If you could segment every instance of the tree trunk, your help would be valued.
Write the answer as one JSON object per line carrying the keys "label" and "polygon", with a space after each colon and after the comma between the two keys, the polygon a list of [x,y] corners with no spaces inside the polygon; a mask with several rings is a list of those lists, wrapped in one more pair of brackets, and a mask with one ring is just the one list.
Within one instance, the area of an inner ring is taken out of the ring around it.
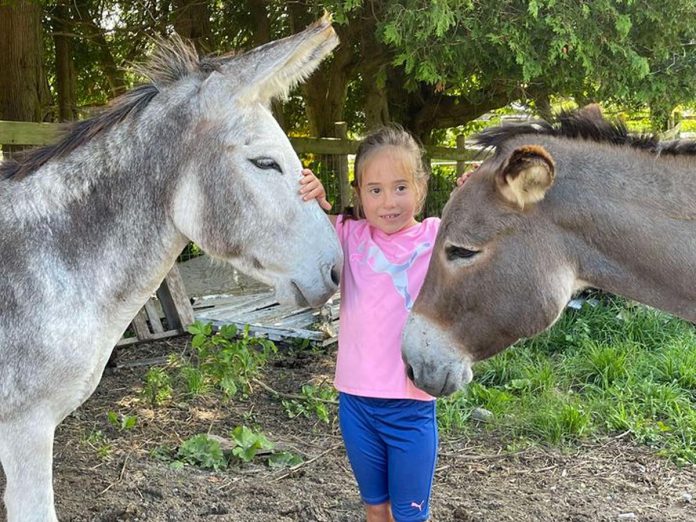
{"label": "tree trunk", "polygon": [[70,12],[71,0],[61,0],[54,9],[53,26],[53,38],[55,47],[56,63],[56,86],[58,101],[58,113],[59,121],[69,121],[77,118],[76,81],[76,76],[73,58],[73,41],[70,35]]}
{"label": "tree trunk", "polygon": [[[254,27],[251,44],[255,48],[271,41],[271,20],[268,12],[266,0],[248,0],[249,15]],[[279,99],[273,99],[271,103],[271,109],[275,118],[282,129],[286,131],[288,122],[285,114],[283,101]]]}
{"label": "tree trunk", "polygon": [[80,26],[83,30],[86,38],[90,41],[90,44],[97,47],[101,68],[108,80],[112,97],[124,93],[127,87],[123,71],[116,62],[111,52],[109,44],[106,39],[102,27],[97,23],[95,15],[91,12],[89,0],[74,0],[74,6],[77,20],[79,20]]}
{"label": "tree trunk", "polygon": [[47,113],[50,102],[43,62],[42,28],[41,23],[42,11],[39,3],[29,0],[19,0],[6,5],[0,3],[0,119],[8,120],[41,122]]}
{"label": "tree trunk", "polygon": [[333,136],[335,122],[344,121],[344,109],[348,87],[348,77],[333,61],[317,70],[311,79],[302,86],[311,135],[318,137],[328,137]]}
{"label": "tree trunk", "polygon": [[207,0],[173,0],[172,4],[174,19],[173,23],[175,31],[181,36],[193,42],[199,54],[206,54],[212,51],[214,47],[213,38],[210,23],[210,8]]}
{"label": "tree trunk", "polygon": [[364,82],[365,95],[364,106],[366,128],[370,130],[387,124],[390,120],[387,91],[385,83],[386,74],[383,68],[373,76],[366,76],[369,78],[374,78],[374,80]]}
{"label": "tree trunk", "polygon": [[350,44],[353,35],[343,33],[350,29],[345,26],[334,26],[342,44],[334,50],[332,57],[322,63],[320,67],[302,86],[311,135],[319,137],[333,136],[335,122],[344,121],[345,113],[345,106],[349,83],[356,65],[356,61]]}

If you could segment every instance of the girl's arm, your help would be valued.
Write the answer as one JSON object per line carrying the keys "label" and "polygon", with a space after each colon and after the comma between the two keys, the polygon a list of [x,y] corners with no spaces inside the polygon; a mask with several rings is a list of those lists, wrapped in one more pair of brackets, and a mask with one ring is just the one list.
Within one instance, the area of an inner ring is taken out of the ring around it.
{"label": "girl's arm", "polygon": [[[331,209],[332,205],[326,198],[326,192],[321,182],[310,169],[303,169],[302,172],[303,177],[300,179],[301,189],[299,191],[305,201],[316,199],[322,208],[327,211]],[[335,224],[337,217],[338,216],[329,214],[328,216],[332,224]]]}

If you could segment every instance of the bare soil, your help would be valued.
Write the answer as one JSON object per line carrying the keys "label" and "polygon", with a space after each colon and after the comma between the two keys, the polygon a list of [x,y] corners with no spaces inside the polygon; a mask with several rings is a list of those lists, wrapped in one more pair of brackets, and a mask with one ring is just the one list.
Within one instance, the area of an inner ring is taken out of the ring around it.
{"label": "bare soil", "polygon": [[[288,419],[279,399],[258,384],[248,399],[229,403],[208,399],[151,409],[138,397],[148,365],[107,369],[96,393],[58,428],[55,445],[55,490],[58,515],[62,521],[190,521],[197,520],[255,522],[318,521],[362,521],[362,508],[336,425],[302,417]],[[651,452],[648,448],[632,444],[625,436],[567,449],[534,448],[512,453],[506,450],[507,443],[478,428],[473,436],[442,439],[432,503],[432,520],[440,522],[457,521],[696,521],[696,500],[690,500],[696,493],[696,468],[679,468]],[[278,445],[303,456],[304,463],[294,470],[273,470],[261,461],[212,473],[189,466],[177,471],[151,453],[160,446],[176,447],[193,434],[210,433],[225,437],[233,427],[242,424],[259,429]],[[331,381],[335,353],[281,350],[280,355],[269,364],[261,380],[280,393],[296,394],[305,382]],[[181,338],[119,349],[117,361],[122,365],[183,350],[190,338]],[[137,416],[137,426],[130,430],[117,429],[106,420],[109,410]],[[101,440],[93,435],[102,432]]]}

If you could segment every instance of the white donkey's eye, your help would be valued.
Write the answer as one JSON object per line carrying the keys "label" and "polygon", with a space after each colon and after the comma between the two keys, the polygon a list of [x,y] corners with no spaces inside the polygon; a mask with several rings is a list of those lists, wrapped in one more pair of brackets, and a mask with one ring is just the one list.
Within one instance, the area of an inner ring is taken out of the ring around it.
{"label": "white donkey's eye", "polygon": [[282,174],[282,170],[278,163],[274,159],[267,157],[260,157],[258,158],[250,158],[249,161],[256,167],[262,170],[275,170]]}

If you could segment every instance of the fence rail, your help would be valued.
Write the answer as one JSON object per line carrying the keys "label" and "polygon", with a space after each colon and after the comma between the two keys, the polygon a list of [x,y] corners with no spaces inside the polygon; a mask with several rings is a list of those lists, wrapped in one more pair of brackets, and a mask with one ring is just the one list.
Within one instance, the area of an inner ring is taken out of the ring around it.
{"label": "fence rail", "polygon": [[[6,121],[0,120],[0,145],[27,145],[34,146],[50,144],[57,140],[63,127],[60,123],[45,123]],[[355,154],[360,141],[338,138],[291,137],[290,141],[298,154],[309,153],[331,155],[348,155]],[[453,148],[437,146],[426,146],[426,153],[431,159],[438,160],[461,161],[472,161],[478,152],[461,147]]]}
{"label": "fence rail", "polygon": [[[291,144],[306,166],[313,169],[325,185],[329,198],[335,200],[341,209],[350,204],[352,193],[348,178],[348,156],[355,154],[360,142],[344,138],[289,137]],[[456,147],[426,146],[425,153],[431,163],[433,173],[429,186],[429,192],[424,211],[424,216],[439,215],[443,206],[451,191],[454,178],[465,170],[467,164],[483,157],[480,150],[467,147],[463,136],[458,136]],[[39,146],[51,144],[58,140],[65,127],[63,124],[8,121],[0,121],[0,146]],[[345,123],[339,121],[336,125],[337,136],[345,136]],[[443,163],[450,164],[446,168]]]}

